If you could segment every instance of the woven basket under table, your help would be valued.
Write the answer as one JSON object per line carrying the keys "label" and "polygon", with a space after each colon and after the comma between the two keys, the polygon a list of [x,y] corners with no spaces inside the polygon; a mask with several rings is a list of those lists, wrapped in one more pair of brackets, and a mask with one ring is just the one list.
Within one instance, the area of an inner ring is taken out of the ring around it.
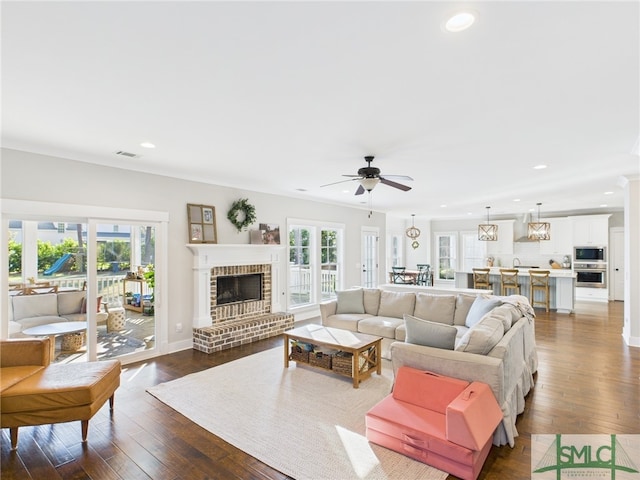
{"label": "woven basket under table", "polygon": [[304,350],[297,346],[291,346],[291,352],[289,358],[290,360],[303,363],[309,363],[309,352]]}
{"label": "woven basket under table", "polygon": [[309,355],[309,364],[314,366],[321,367],[327,369],[331,369],[332,363],[332,355],[321,352],[311,352]]}
{"label": "woven basket under table", "polygon": [[[339,373],[351,376],[353,375],[352,369],[353,355],[347,352],[339,352],[333,356],[332,361],[332,370],[333,370]],[[359,366],[359,371],[362,373],[368,370],[368,364],[363,356],[359,356],[358,362]]]}

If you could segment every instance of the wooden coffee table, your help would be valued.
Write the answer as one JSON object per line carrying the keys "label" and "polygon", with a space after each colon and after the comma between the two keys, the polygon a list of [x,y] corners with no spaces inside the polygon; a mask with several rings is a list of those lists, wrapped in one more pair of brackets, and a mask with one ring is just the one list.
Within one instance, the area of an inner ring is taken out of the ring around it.
{"label": "wooden coffee table", "polygon": [[[298,341],[337,350],[351,354],[352,364],[350,375],[346,375],[353,379],[353,387],[358,388],[361,381],[371,376],[374,370],[379,376],[382,370],[381,357],[381,347],[382,337],[370,335],[313,324],[289,330],[284,332],[284,367],[289,368],[290,341]],[[342,375],[346,373],[329,370]]]}
{"label": "wooden coffee table", "polygon": [[79,321],[74,322],[59,322],[32,327],[23,330],[22,333],[31,336],[48,336],[50,339],[50,353],[52,362],[55,358],[55,336],[83,331],[87,329],[87,322]]}

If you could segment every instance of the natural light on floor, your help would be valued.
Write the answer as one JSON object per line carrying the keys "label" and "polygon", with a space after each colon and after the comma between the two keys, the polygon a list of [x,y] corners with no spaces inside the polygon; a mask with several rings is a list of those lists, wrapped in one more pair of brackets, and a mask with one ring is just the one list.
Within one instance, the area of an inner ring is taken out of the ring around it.
{"label": "natural light on floor", "polygon": [[350,431],[340,426],[336,425],[336,429],[352,465],[354,471],[358,478],[365,478],[380,462],[372,450],[367,439],[363,436]]}

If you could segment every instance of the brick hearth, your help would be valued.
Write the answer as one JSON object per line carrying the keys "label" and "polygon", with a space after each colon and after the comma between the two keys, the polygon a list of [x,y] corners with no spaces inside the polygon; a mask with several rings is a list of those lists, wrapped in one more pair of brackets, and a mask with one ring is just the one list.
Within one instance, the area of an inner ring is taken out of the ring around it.
{"label": "brick hearth", "polygon": [[256,317],[225,321],[210,327],[198,328],[193,328],[193,348],[208,354],[278,335],[292,328],[294,323],[294,316],[286,313],[263,314]]}

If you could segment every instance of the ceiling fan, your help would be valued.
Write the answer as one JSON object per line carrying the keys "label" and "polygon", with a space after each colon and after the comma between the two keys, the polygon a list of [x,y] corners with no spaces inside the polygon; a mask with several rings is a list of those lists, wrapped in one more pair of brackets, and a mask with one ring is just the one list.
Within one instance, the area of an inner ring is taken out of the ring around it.
{"label": "ceiling fan", "polygon": [[390,178],[412,181],[412,177],[401,175],[389,175],[381,176],[379,168],[371,166],[371,162],[374,160],[374,156],[365,156],[364,158],[367,163],[367,167],[362,167],[358,170],[356,175],[350,175],[346,174],[341,176],[348,177],[353,177],[349,179],[320,186],[323,187],[351,181],[359,181],[360,184],[354,195],[361,195],[366,191],[371,192],[378,183],[380,183],[405,191],[411,190],[411,187],[390,180]]}

